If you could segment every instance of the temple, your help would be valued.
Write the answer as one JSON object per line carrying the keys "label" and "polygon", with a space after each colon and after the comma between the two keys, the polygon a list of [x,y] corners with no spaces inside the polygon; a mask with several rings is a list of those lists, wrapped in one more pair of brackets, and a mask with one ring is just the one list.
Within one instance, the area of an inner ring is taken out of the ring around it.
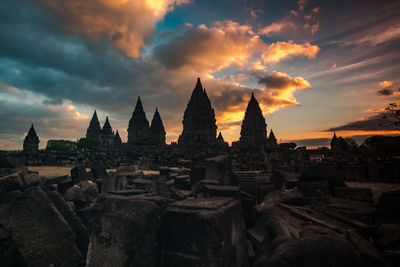
{"label": "temple", "polygon": [[205,90],[202,86],[200,79],[198,77],[196,85],[193,91],[184,113],[184,117],[182,122],[183,126],[182,132],[178,140],[178,144],[187,148],[200,148],[198,149],[210,148],[216,144],[216,134],[217,128],[214,110],[211,105],[211,103]]}
{"label": "temple", "polygon": [[267,125],[263,116],[262,111],[257,100],[255,98],[252,92],[251,98],[248,104],[242,124],[241,128],[240,137],[240,144],[248,146],[264,146],[266,143],[266,129]]}
{"label": "temple", "polygon": [[150,136],[159,142],[159,144],[161,144],[165,145],[166,143],[166,134],[162,120],[158,111],[158,109],[157,107],[153,117],[150,128]]}
{"label": "temple", "polygon": [[129,122],[128,131],[128,143],[132,142],[135,138],[140,137],[146,137],[150,136],[150,132],[149,123],[146,117],[146,115],[143,109],[142,103],[140,97],[138,97],[138,100],[135,109]]}
{"label": "temple", "polygon": [[269,135],[269,136],[267,140],[267,146],[273,148],[277,146],[277,140],[274,134],[272,128]]}
{"label": "temple", "polygon": [[33,125],[33,123],[30,128],[27,135],[24,140],[23,147],[24,152],[37,152],[39,143],[40,142]]}
{"label": "temple", "polygon": [[101,129],[100,124],[98,119],[96,110],[95,110],[91,120],[89,126],[87,130],[86,137],[89,138],[94,138],[98,139],[100,135],[101,131]]}
{"label": "temple", "polygon": [[113,149],[116,145],[116,138],[113,131],[111,126],[109,122],[108,116],[107,116],[99,137],[100,145],[100,149],[107,150]]}

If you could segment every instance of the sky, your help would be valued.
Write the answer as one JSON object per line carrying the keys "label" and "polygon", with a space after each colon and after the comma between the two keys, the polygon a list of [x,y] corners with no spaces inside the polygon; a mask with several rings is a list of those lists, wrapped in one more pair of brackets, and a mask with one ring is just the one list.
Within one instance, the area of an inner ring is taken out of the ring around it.
{"label": "sky", "polygon": [[207,91],[216,115],[218,130],[228,142],[239,140],[241,122],[252,91],[258,100],[267,123],[268,132],[272,129],[280,142],[292,141],[310,147],[328,145],[334,131],[342,137],[353,137],[360,142],[367,136],[378,134],[400,134],[385,108],[389,103],[400,103],[400,1],[392,0],[313,1],[309,0],[291,1],[249,0],[1,0],[0,5],[0,150],[22,149],[23,140],[33,122],[43,149],[49,139],[76,140],[84,136],[95,108],[102,125],[107,115],[114,131],[118,130],[124,142],[127,138],[127,127],[139,95],[150,123],[157,106],[163,120],[167,135],[167,142],[176,141],[182,130],[183,114],[198,76]]}

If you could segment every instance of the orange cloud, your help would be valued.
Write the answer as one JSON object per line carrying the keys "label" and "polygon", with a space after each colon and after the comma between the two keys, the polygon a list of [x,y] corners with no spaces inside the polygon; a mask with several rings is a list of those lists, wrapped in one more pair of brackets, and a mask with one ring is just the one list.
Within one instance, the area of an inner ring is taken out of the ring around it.
{"label": "orange cloud", "polygon": [[308,58],[315,58],[318,53],[320,49],[317,45],[312,45],[308,42],[301,44],[296,44],[292,41],[287,42],[277,42],[272,44],[268,47],[266,52],[262,56],[264,62],[272,63],[276,63],[289,58],[296,56],[304,56]]}
{"label": "orange cloud", "polygon": [[382,81],[381,83],[380,81],[379,87],[384,88],[392,86],[394,83],[394,81]]}
{"label": "orange cloud", "polygon": [[190,2],[190,0],[60,0],[56,1],[52,0],[36,0],[59,15],[63,21],[64,27],[70,32],[84,35],[93,38],[107,37],[114,46],[125,54],[130,57],[138,57],[140,54],[140,50],[150,39],[156,28],[156,23],[163,18],[168,11],[174,8],[174,6]]}
{"label": "orange cloud", "polygon": [[297,28],[295,24],[292,22],[287,21],[283,21],[281,22],[275,22],[270,25],[263,28],[258,31],[259,34],[268,36],[272,33],[279,33],[288,28],[296,29]]}
{"label": "orange cloud", "polygon": [[271,113],[281,108],[286,106],[299,105],[297,101],[294,96],[295,91],[300,90],[307,89],[311,88],[311,84],[308,81],[301,77],[292,77],[287,74],[280,72],[274,71],[271,75],[261,78],[257,83],[265,85],[266,89],[262,90],[262,101],[265,105],[267,109],[267,113]]}
{"label": "orange cloud", "polygon": [[243,66],[249,64],[254,60],[252,57],[266,49],[267,45],[252,30],[251,26],[241,24],[229,20],[215,22],[209,27],[203,25],[193,28],[187,28],[182,36],[178,36],[168,43],[159,46],[155,49],[155,53],[159,60],[164,63],[167,67],[174,69],[186,66],[200,73],[209,73],[223,69],[232,65]]}

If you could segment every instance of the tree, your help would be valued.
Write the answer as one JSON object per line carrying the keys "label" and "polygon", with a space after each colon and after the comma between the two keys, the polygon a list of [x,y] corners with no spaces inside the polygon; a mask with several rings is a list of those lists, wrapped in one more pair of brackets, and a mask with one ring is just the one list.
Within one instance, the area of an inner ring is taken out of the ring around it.
{"label": "tree", "polygon": [[395,119],[395,124],[396,126],[400,126],[400,103],[399,105],[396,103],[389,103],[387,107],[385,108]]}
{"label": "tree", "polygon": [[140,146],[155,145],[159,145],[161,142],[158,140],[152,137],[146,136],[142,137],[136,137],[130,140],[129,143],[130,144],[136,146]]}
{"label": "tree", "polygon": [[77,141],[77,145],[78,149],[90,149],[97,148],[99,145],[99,140],[97,138],[93,138],[89,137],[87,138],[82,138]]}

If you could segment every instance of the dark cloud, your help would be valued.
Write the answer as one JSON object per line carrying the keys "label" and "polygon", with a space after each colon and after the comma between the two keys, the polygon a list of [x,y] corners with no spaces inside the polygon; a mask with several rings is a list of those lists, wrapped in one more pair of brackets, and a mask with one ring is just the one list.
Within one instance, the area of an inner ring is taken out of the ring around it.
{"label": "dark cloud", "polygon": [[395,119],[389,112],[386,112],[375,115],[348,123],[344,125],[328,129],[327,131],[338,131],[342,130],[361,131],[372,131],[399,130],[395,123]]}
{"label": "dark cloud", "polygon": [[305,80],[301,77],[296,77],[294,78],[284,73],[278,72],[274,72],[268,76],[262,77],[258,80],[258,84],[262,84],[266,86],[266,88],[281,90],[294,89],[292,88],[301,89],[310,88],[311,86],[308,81]]}
{"label": "dark cloud", "polygon": [[387,96],[393,95],[394,91],[392,89],[388,88],[384,88],[377,91],[377,93],[378,95]]}
{"label": "dark cloud", "polygon": [[329,147],[331,139],[329,138],[310,138],[308,139],[301,139],[293,140],[297,145],[298,146],[315,147],[319,147],[324,146]]}

